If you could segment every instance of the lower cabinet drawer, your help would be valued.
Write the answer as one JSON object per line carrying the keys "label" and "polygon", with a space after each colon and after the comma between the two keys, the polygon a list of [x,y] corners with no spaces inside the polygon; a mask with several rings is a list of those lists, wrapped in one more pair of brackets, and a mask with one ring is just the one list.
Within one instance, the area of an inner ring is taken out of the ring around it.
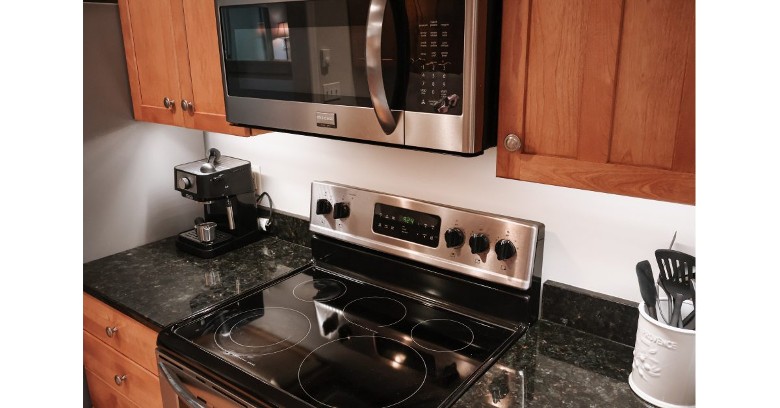
{"label": "lower cabinet drawer", "polygon": [[84,292],[83,297],[83,329],[93,335],[153,373],[157,373],[155,352],[157,332],[145,326],[136,320],[122,313],[89,295]]}
{"label": "lower cabinet drawer", "polygon": [[86,376],[91,400],[94,408],[140,408],[128,399],[112,389],[112,387],[104,382],[95,374],[88,370],[86,370]]}
{"label": "lower cabinet drawer", "polygon": [[125,397],[140,407],[147,408],[162,407],[162,399],[158,377],[113,349],[88,332],[84,330],[84,364],[86,369],[116,392]]}

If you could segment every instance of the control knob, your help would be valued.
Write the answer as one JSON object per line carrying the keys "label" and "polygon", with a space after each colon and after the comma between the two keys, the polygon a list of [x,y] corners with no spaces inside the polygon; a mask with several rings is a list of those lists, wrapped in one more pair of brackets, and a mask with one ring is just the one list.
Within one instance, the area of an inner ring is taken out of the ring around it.
{"label": "control knob", "polygon": [[470,235],[472,236],[469,239],[469,245],[471,249],[471,254],[476,254],[484,252],[489,249],[490,244],[489,239],[485,234],[479,233]]}
{"label": "control knob", "polygon": [[183,177],[178,180],[178,185],[179,189],[189,189],[192,185],[191,180],[187,177]]}
{"label": "control knob", "polygon": [[463,245],[465,240],[465,236],[462,230],[458,228],[450,228],[445,232],[444,237],[446,244],[446,248],[457,248]]}
{"label": "control knob", "polygon": [[334,205],[333,211],[333,215],[334,219],[338,219],[345,218],[349,217],[350,213],[350,208],[348,203],[344,202],[339,202]]}
{"label": "control knob", "polygon": [[330,202],[326,199],[318,199],[316,202],[316,207],[315,211],[317,215],[321,215],[328,214],[332,211],[332,206]]}
{"label": "control knob", "polygon": [[510,240],[505,239],[501,239],[496,242],[495,249],[497,255],[497,259],[500,261],[505,260],[511,258],[516,255],[516,250],[514,246]]}

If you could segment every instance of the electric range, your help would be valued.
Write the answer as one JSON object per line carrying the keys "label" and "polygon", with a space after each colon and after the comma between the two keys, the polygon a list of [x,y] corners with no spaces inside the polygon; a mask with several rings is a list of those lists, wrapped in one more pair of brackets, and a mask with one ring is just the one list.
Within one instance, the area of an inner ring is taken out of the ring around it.
{"label": "electric range", "polygon": [[488,214],[327,182],[314,182],[311,198],[312,263],[272,282],[236,296],[165,328],[158,337],[158,364],[165,407],[219,407],[262,406],[303,407],[425,407],[450,405],[472,384],[525,332],[539,314],[544,225],[536,222]]}

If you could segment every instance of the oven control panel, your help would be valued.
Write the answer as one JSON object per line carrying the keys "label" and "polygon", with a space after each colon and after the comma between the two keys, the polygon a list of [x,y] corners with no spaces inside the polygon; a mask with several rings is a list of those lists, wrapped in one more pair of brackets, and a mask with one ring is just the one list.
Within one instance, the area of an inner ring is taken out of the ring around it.
{"label": "oven control panel", "polygon": [[544,225],[537,222],[475,211],[328,182],[313,182],[312,186],[310,228],[312,232],[379,251],[481,279],[528,290],[533,276],[540,274],[544,236]]}

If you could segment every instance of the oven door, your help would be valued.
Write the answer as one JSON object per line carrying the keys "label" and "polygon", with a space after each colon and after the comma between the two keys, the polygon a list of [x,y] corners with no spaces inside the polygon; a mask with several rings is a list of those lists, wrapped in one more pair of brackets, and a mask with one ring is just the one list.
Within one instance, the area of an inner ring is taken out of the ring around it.
{"label": "oven door", "polygon": [[258,401],[250,402],[225,388],[209,380],[205,376],[197,374],[183,365],[177,363],[169,356],[163,354],[158,351],[157,358],[163,404],[163,408],[230,408],[259,407],[270,406]]}
{"label": "oven door", "polygon": [[404,144],[403,107],[407,77],[407,34],[404,2],[378,0],[216,0],[226,102],[227,120],[236,124],[397,144]]}

